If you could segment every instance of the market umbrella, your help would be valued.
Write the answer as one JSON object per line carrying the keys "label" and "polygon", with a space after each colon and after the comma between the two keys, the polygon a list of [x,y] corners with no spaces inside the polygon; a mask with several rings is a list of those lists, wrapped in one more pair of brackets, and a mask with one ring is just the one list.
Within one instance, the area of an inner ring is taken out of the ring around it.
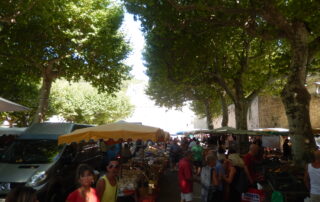
{"label": "market umbrella", "polygon": [[231,127],[226,126],[224,127],[219,128],[211,130],[216,133],[228,134],[243,135],[252,135],[256,134],[256,132],[248,130],[241,130]]}
{"label": "market umbrella", "polygon": [[106,141],[111,139],[114,141],[125,140],[123,141],[132,140],[141,140],[145,141],[150,140],[156,142],[164,141],[164,131],[159,128],[152,127],[139,124],[130,123],[124,122],[119,122],[115,123],[107,124],[94,127],[85,128],[76,130],[71,133],[59,136],[58,140],[58,144],[65,144],[63,143],[69,144],[73,142],[77,142],[93,140],[98,140],[102,139]]}
{"label": "market umbrella", "polygon": [[17,111],[25,111],[30,109],[26,107],[21,105],[5,99],[1,97],[0,98],[0,112],[4,112]]}

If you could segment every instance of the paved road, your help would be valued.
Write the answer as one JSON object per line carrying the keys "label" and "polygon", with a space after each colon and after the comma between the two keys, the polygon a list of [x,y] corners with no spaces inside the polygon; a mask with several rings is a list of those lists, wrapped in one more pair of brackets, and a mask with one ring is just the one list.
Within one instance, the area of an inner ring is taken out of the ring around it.
{"label": "paved road", "polygon": [[[158,202],[180,202],[180,192],[179,188],[178,183],[177,171],[171,171],[167,170],[160,179],[159,184],[160,189],[159,194],[157,201]],[[194,192],[193,194],[194,198],[193,202],[201,202],[200,193],[200,186],[197,182],[194,185]]]}

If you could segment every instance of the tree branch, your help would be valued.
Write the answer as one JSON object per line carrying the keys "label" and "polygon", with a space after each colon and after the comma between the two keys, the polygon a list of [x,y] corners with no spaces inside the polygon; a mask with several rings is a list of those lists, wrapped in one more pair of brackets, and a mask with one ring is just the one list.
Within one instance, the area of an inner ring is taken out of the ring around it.
{"label": "tree branch", "polygon": [[[16,17],[18,17],[18,16],[23,14],[25,12],[29,10],[34,6],[36,1],[32,1],[29,5],[28,3],[28,7],[23,10],[24,12],[19,11],[22,10],[21,5],[18,5],[16,9],[18,10],[13,14],[10,16],[5,17],[1,16],[0,17],[0,22],[9,24],[16,23]],[[10,2],[12,3],[11,0]]]}
{"label": "tree branch", "polygon": [[225,81],[220,76],[216,75],[214,75],[214,76],[216,83],[220,85],[226,92],[232,100],[234,102],[236,102],[235,96],[231,89],[230,89]]}
{"label": "tree branch", "polygon": [[262,16],[269,24],[273,25],[283,32],[287,38],[292,38],[293,34],[294,36],[294,31],[292,25],[281,13],[276,7],[275,4],[275,2],[271,0],[262,0],[263,7],[260,11],[262,12],[260,12]]}
{"label": "tree branch", "polygon": [[22,60],[26,63],[30,65],[33,65],[38,66],[38,64],[30,58],[29,57],[27,58],[21,57],[14,55],[4,53],[0,53],[0,57],[4,57],[13,59],[18,60]]}
{"label": "tree branch", "polygon": [[167,0],[169,3],[171,5],[176,9],[179,11],[184,12],[192,11],[196,10],[201,11],[220,12],[230,14],[249,14],[256,13],[256,9],[252,8],[229,8],[222,6],[215,5],[215,6],[202,6],[197,4],[183,5],[178,3],[174,0]]}

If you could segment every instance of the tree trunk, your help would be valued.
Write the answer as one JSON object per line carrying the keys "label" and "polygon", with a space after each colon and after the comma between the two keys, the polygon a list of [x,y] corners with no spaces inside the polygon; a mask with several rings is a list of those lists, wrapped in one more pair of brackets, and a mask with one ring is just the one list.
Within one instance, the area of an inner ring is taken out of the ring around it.
{"label": "tree trunk", "polygon": [[210,105],[210,101],[205,101],[205,108],[206,116],[207,124],[207,128],[210,130],[214,129],[213,120],[211,109]]}
{"label": "tree trunk", "polygon": [[[241,99],[243,100],[238,100],[235,104],[235,113],[236,125],[236,129],[243,130],[247,130],[247,115],[248,107],[249,105],[245,99]],[[236,148],[239,153],[242,154],[247,153],[249,146],[249,144],[248,135],[242,134],[238,135],[237,136],[237,141],[238,147]]]}
{"label": "tree trunk", "polygon": [[225,127],[228,126],[228,108],[225,97],[224,96],[222,93],[219,93],[221,104],[223,114],[222,118],[221,127]]}
{"label": "tree trunk", "polygon": [[49,101],[49,97],[53,81],[54,81],[55,77],[54,72],[53,72],[51,67],[50,66],[44,69],[42,77],[43,77],[42,84],[40,91],[39,101],[39,105],[34,116],[33,123],[39,123],[44,121],[45,119],[45,115],[48,109]]}
{"label": "tree trunk", "polygon": [[287,83],[282,91],[281,96],[283,103],[285,107],[287,117],[289,125],[290,133],[292,137],[293,158],[296,165],[303,165],[305,162],[310,160],[312,150],[316,148],[314,137],[312,133],[312,129],[310,120],[309,109],[311,96],[305,87],[306,68],[308,56],[307,31],[303,26],[298,26],[296,28],[296,34],[291,41],[292,58],[291,59],[290,66],[291,70],[288,78]]}

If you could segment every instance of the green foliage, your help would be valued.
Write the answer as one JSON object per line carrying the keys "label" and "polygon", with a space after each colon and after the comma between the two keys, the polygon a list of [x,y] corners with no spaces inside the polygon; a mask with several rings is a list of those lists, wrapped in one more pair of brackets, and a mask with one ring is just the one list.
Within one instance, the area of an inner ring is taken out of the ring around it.
{"label": "green foliage", "polygon": [[[101,92],[114,93],[121,89],[122,81],[126,80],[130,78],[129,74],[130,68],[124,64],[124,60],[127,56],[130,50],[128,43],[124,40],[124,36],[119,31],[123,17],[123,10],[121,6],[114,3],[110,0],[41,0],[30,2],[25,4],[18,1],[14,1],[10,3],[0,3],[4,6],[0,10],[0,68],[13,69],[18,75],[22,74],[29,78],[28,83],[38,82],[42,79],[49,83],[58,78],[63,78],[69,81],[75,81],[84,80],[89,82]],[[38,112],[44,116],[46,102],[40,104]],[[14,20],[6,21],[7,18],[14,18]],[[47,95],[39,99],[46,100]],[[48,92],[51,89],[41,89]]]}
{"label": "green foliage", "polygon": [[6,68],[5,62],[0,65],[0,74],[2,75],[2,79],[0,81],[0,97],[4,98],[22,105],[26,106],[32,110],[17,112],[6,112],[0,113],[0,120],[2,121],[6,120],[17,126],[22,127],[26,127],[31,123],[32,119],[32,115],[37,107],[37,100],[39,89],[39,82],[37,79],[33,79],[23,72],[19,72],[19,70],[11,68]]}
{"label": "green foliage", "polygon": [[21,71],[28,71],[32,75],[41,76],[45,66],[52,64],[54,72],[60,77],[63,77],[69,80],[76,80],[83,79],[90,82],[102,91],[113,92],[119,89],[121,85],[121,81],[128,78],[129,68],[122,63],[129,51],[128,46],[123,37],[118,31],[121,25],[123,16],[123,9],[105,0],[57,1],[49,0],[41,4],[35,3],[27,13],[18,16],[14,25],[4,25],[1,35],[5,35],[5,40],[1,40],[4,46],[0,49],[0,53],[4,58],[13,62],[14,68],[21,68]]}
{"label": "green foliage", "polygon": [[72,83],[66,82],[68,81],[58,80],[54,85],[52,89],[51,100],[51,108],[50,106],[51,115],[58,115],[64,118],[65,120],[73,122],[91,124],[101,124],[110,123],[124,119],[130,116],[133,111],[133,107],[130,103],[128,98],[125,94],[125,92],[120,92],[113,96],[107,93],[98,93],[98,90],[86,82]]}

